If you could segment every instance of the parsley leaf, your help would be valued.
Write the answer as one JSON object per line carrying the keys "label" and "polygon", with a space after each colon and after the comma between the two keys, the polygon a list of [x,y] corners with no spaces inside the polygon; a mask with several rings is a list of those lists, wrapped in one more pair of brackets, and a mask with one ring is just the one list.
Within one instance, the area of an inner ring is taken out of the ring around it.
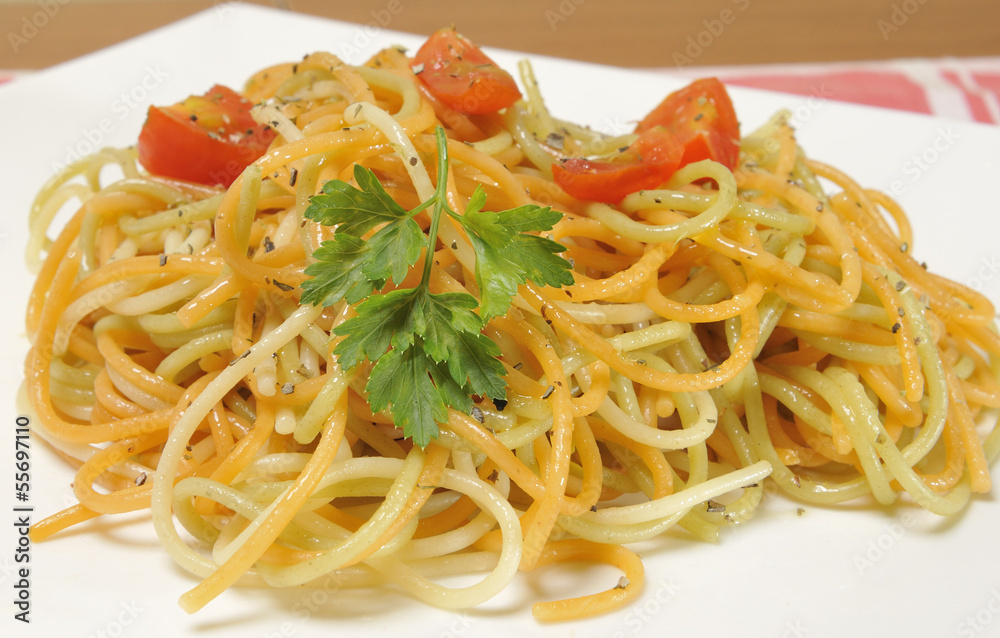
{"label": "parsley leaf", "polygon": [[356,164],[354,168],[355,181],[359,184],[360,189],[342,180],[332,180],[325,183],[322,188],[323,195],[317,195],[311,198],[311,202],[304,212],[305,217],[329,226],[338,225],[336,233],[345,233],[360,237],[379,224],[391,222],[412,216],[389,196],[371,170]]}
{"label": "parsley leaf", "polygon": [[[446,422],[448,406],[471,414],[474,397],[504,399],[506,390],[499,346],[481,332],[488,319],[506,313],[519,286],[529,280],[539,284],[557,286],[574,282],[569,263],[557,254],[566,249],[560,243],[529,233],[550,230],[562,215],[550,209],[530,205],[499,212],[483,211],[487,194],[477,187],[463,216],[447,207],[446,180],[440,178],[434,195],[415,209],[406,211],[390,197],[371,170],[355,165],[354,176],[357,187],[336,179],[327,183],[305,211],[305,216],[325,225],[336,225],[334,239],[323,243],[313,254],[316,261],[304,271],[312,277],[303,283],[302,303],[331,305],[341,300],[357,304],[355,316],[334,328],[334,334],[344,337],[333,351],[345,370],[367,361],[373,362],[366,388],[372,411],[390,411],[397,426],[416,444],[424,447],[440,434],[438,424]],[[475,274],[480,291],[480,300],[467,293],[430,293],[429,284],[438,227],[443,212],[464,228],[476,253]],[[389,279],[400,285],[426,246],[422,278],[418,286],[379,293]],[[446,176],[448,169],[447,143],[442,129],[437,128],[438,176]],[[431,226],[425,235],[413,217],[425,208],[431,210]]]}
{"label": "parsley leaf", "polygon": [[370,295],[375,288],[382,288],[384,281],[372,280],[363,273],[363,267],[368,257],[369,248],[363,240],[349,235],[341,235],[330,241],[323,242],[313,255],[317,261],[306,268],[304,272],[312,277],[301,284],[303,291],[300,302],[329,306],[344,298],[350,303],[355,303]]}
{"label": "parsley leaf", "polygon": [[538,284],[553,286],[569,285],[573,283],[570,264],[558,254],[566,248],[554,241],[527,232],[550,230],[562,215],[547,207],[523,206],[500,212],[480,211],[486,196],[478,187],[460,221],[468,234],[476,255],[475,277],[481,292],[482,313],[486,319],[506,313],[518,286],[530,280]]}

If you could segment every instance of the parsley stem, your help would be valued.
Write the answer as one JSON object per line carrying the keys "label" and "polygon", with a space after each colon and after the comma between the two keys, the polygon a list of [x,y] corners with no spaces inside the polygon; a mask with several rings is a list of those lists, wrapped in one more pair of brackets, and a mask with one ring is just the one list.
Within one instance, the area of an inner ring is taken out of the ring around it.
{"label": "parsley stem", "polygon": [[442,210],[447,204],[447,172],[448,166],[447,139],[443,128],[439,126],[435,130],[438,156],[437,182],[433,202],[430,226],[428,230],[428,243],[421,282],[421,286],[428,286],[429,282]]}

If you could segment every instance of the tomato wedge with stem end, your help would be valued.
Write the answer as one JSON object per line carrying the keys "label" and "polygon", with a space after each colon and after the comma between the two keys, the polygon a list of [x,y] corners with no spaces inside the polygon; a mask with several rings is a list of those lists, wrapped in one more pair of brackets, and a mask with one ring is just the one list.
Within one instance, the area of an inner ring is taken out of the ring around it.
{"label": "tomato wedge with stem end", "polygon": [[451,27],[438,30],[421,46],[411,62],[411,68],[428,90],[443,103],[454,110],[467,114],[478,114],[493,113],[510,106],[520,98],[521,94],[512,76],[497,65],[474,44]]}
{"label": "tomato wedge with stem end", "polygon": [[165,107],[150,107],[138,140],[138,154],[140,162],[151,174],[209,185],[229,186],[242,171],[264,153],[276,134],[268,127],[257,123],[250,114],[251,103],[233,90],[221,85],[215,85],[203,95],[192,96],[174,105]]}
{"label": "tomato wedge with stem end", "polygon": [[705,159],[717,161],[731,170],[735,169],[738,160],[740,135],[738,122],[732,102],[723,84],[716,78],[704,78],[695,81],[683,88],[670,94],[636,126],[635,133],[641,133],[656,126],[663,126],[676,136],[685,149],[682,165]]}
{"label": "tomato wedge with stem end", "polygon": [[571,158],[552,165],[553,179],[566,193],[576,198],[613,204],[618,202],[631,193],[641,190],[655,188],[667,181],[681,165],[684,148],[672,134],[662,127],[653,127],[643,132],[636,141],[612,161],[597,161],[580,158]]}

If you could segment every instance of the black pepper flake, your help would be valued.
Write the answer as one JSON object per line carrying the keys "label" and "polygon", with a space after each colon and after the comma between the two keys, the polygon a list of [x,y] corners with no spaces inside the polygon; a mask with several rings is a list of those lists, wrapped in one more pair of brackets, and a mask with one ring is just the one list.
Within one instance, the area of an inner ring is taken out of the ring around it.
{"label": "black pepper flake", "polygon": [[186,445],[185,447],[186,451],[193,451],[193,447],[190,445]]}
{"label": "black pepper flake", "polygon": [[167,255],[162,253],[159,257],[159,265],[160,267],[164,267],[167,263]]}
{"label": "black pepper flake", "polygon": [[250,353],[249,349],[245,351],[242,354],[230,361],[229,365],[232,365],[244,358],[246,358]]}
{"label": "black pepper flake", "polygon": [[282,394],[288,395],[294,393],[295,387],[293,383],[289,382],[282,385],[281,390]]}
{"label": "black pepper flake", "polygon": [[895,287],[897,291],[901,291],[906,287],[906,283],[901,280],[896,283]]}
{"label": "black pepper flake", "polygon": [[273,279],[273,284],[278,288],[283,291],[287,292],[293,290],[293,286],[284,283]]}
{"label": "black pepper flake", "polygon": [[190,121],[195,122],[193,121],[197,121],[198,118],[196,114],[191,114],[189,117]]}
{"label": "black pepper flake", "polygon": [[900,308],[897,308],[897,313],[899,317],[904,317],[905,315],[905,311],[902,307],[898,307]]}
{"label": "black pepper flake", "polygon": [[147,474],[145,473],[141,473],[140,475],[136,477],[134,482],[136,486],[140,486],[144,485],[147,479]]}
{"label": "black pepper flake", "polygon": [[471,411],[471,415],[474,419],[480,423],[485,423],[485,416],[481,408],[477,406],[473,406]]}
{"label": "black pepper flake", "polygon": [[897,322],[892,325],[891,330],[893,334],[895,334],[900,330],[902,326],[899,322]]}
{"label": "black pepper flake", "polygon": [[263,240],[264,247],[265,249],[265,253],[273,251],[275,249],[275,245],[270,237],[265,236]]}
{"label": "black pepper flake", "polygon": [[694,121],[699,121],[703,118],[704,114],[703,113],[699,113],[694,117]]}
{"label": "black pepper flake", "polygon": [[554,391],[554,386],[550,384],[542,396],[541,399],[546,399],[550,397]]}
{"label": "black pepper flake", "polygon": [[708,499],[707,504],[707,512],[714,513],[724,512],[726,508],[725,509],[725,505],[719,503]]}
{"label": "black pepper flake", "polygon": [[298,170],[295,168],[290,168],[289,185],[290,187],[294,187],[297,181],[298,174]]}
{"label": "black pepper flake", "polygon": [[493,470],[487,478],[488,482],[495,482],[499,477],[499,473],[497,470]]}
{"label": "black pepper flake", "polygon": [[523,362],[519,362],[513,366],[513,369],[517,370],[521,370],[523,366]]}
{"label": "black pepper flake", "polygon": [[591,512],[597,512],[598,510],[597,506],[595,505],[593,505],[590,509]]}
{"label": "black pepper flake", "polygon": [[252,392],[247,388],[242,386],[237,389],[237,394],[244,400],[249,400],[252,396]]}
{"label": "black pepper flake", "polygon": [[507,399],[493,399],[493,403],[497,410],[501,412],[504,410],[508,403]]}
{"label": "black pepper flake", "polygon": [[415,166],[417,165],[419,160],[416,156],[411,156],[408,161],[411,166]]}

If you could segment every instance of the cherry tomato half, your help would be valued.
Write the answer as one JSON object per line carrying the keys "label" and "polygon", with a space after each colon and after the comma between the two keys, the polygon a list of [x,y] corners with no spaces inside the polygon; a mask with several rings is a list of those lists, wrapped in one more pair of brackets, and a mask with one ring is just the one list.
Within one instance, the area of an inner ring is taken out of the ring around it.
{"label": "cherry tomato half", "polygon": [[138,140],[139,161],[151,174],[210,185],[229,186],[244,169],[262,155],[276,135],[270,128],[259,124],[250,115],[251,103],[230,88],[215,84],[205,95],[192,96],[177,104],[166,107],[150,107]]}
{"label": "cherry tomato half", "polygon": [[636,141],[612,161],[594,161],[581,158],[571,158],[553,165],[553,179],[566,193],[576,198],[615,204],[629,194],[640,190],[655,188],[667,181],[680,166],[684,148],[671,133],[662,127],[653,127],[643,132]]}
{"label": "cherry tomato half", "polygon": [[662,126],[674,134],[685,148],[682,165],[705,159],[712,159],[733,170],[738,162],[740,131],[733,104],[723,84],[717,78],[706,78],[694,81],[690,85],[669,95],[637,125],[635,132],[641,133],[655,126]]}
{"label": "cherry tomato half", "polygon": [[437,30],[422,46],[411,61],[411,68],[432,94],[448,107],[466,114],[479,114],[496,112],[511,105],[522,96],[512,76],[499,67],[474,44],[451,27]]}

